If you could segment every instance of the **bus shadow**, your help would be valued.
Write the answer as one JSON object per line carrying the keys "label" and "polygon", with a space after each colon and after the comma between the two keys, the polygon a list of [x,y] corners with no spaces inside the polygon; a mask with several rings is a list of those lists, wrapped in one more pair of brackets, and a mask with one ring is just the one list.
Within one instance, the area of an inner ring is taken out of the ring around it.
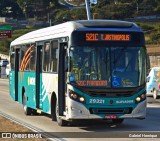
{"label": "bus shadow", "polygon": [[159,123],[160,113],[156,111],[160,111],[160,107],[148,107],[146,113],[146,118],[144,120],[134,119],[125,119],[123,123],[121,124],[115,124],[110,121],[104,120],[82,120],[74,122],[68,126],[72,127],[78,127],[83,130],[88,131],[94,131],[98,132],[109,131],[159,131],[160,129]]}
{"label": "bus shadow", "polygon": [[[146,119],[142,120],[136,119],[125,119],[123,123],[121,124],[115,124],[111,122],[113,121],[105,120],[90,120],[92,119],[86,120],[76,120],[72,122],[69,122],[66,128],[68,127],[72,128],[76,127],[81,129],[85,131],[96,132],[116,131],[123,131],[121,132],[130,131],[155,131],[160,130],[160,126],[156,123],[159,123],[160,113],[156,111],[160,111],[160,107],[148,107],[146,113]],[[31,115],[34,116],[44,116],[48,118],[50,119],[48,120],[52,120],[51,117],[51,115],[44,113],[37,115]]]}
{"label": "bus shadow", "polygon": [[115,124],[111,122],[113,121],[97,120],[83,120],[81,121],[74,122],[70,125],[68,126],[73,127],[78,127],[83,130],[90,131],[102,132],[105,131],[119,131],[123,130],[123,131],[127,130],[126,131],[130,129],[130,130],[134,128],[140,128],[135,125],[129,125],[125,123],[127,121],[123,121],[125,122],[121,124]]}

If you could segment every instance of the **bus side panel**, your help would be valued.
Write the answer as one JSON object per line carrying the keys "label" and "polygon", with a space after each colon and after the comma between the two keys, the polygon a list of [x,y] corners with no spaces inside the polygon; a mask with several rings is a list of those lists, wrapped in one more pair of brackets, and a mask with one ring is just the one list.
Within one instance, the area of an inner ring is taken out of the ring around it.
{"label": "bus side panel", "polygon": [[[46,113],[49,113],[50,115],[51,111],[50,109],[51,105],[51,99],[52,93],[53,93],[57,94],[58,92],[58,74],[43,73],[41,76],[41,80],[42,80],[40,83],[41,88],[40,89],[41,92],[39,93],[41,93],[40,98],[41,96],[41,100],[40,100],[42,104],[42,111]],[[58,100],[58,97],[57,98]]]}
{"label": "bus side panel", "polygon": [[10,91],[10,95],[13,100],[15,100],[15,71],[10,71],[9,80]]}
{"label": "bus side panel", "polygon": [[[22,102],[23,98],[22,100],[23,91],[22,93],[23,86],[25,89],[25,86],[23,82],[25,80],[23,78],[24,72],[19,72],[18,75],[18,99],[19,103],[23,104],[22,103],[23,101]],[[23,80],[22,81],[22,79],[23,79]]]}
{"label": "bus side panel", "polygon": [[23,93],[22,90],[24,87],[24,91],[27,98],[27,106],[32,108],[35,109],[36,109],[36,100],[35,96],[36,98],[35,93],[36,91],[35,90],[36,86],[35,88],[35,72],[19,72],[19,89],[18,87],[19,96],[18,98],[20,103],[22,103],[22,97]]}
{"label": "bus side panel", "polygon": [[40,73],[39,77],[40,75],[40,99],[39,108],[42,109],[43,105],[42,107],[43,103],[42,104],[43,95],[41,94],[45,93],[45,90],[43,90],[42,75],[42,73]]}
{"label": "bus side panel", "polygon": [[23,91],[22,93],[23,86],[25,89],[25,86],[23,82],[24,81],[23,76],[24,76],[24,72],[19,72],[18,77],[18,81],[19,85],[18,86],[18,100],[22,105],[23,100],[22,102],[22,97]]}

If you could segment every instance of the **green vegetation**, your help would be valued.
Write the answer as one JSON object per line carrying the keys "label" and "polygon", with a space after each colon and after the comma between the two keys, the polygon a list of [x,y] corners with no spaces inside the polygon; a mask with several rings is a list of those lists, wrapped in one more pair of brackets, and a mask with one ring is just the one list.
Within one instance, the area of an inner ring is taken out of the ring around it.
{"label": "green vegetation", "polygon": [[28,28],[24,29],[13,30],[12,34],[12,38],[4,39],[0,39],[0,52],[4,52],[2,53],[7,54],[9,53],[10,43],[15,39],[22,35],[31,31],[35,30],[35,28],[31,28],[27,29]]}
{"label": "green vegetation", "polygon": [[137,23],[144,31],[145,35],[145,39],[147,44],[160,44],[160,22],[146,22],[148,23],[140,22],[142,23]]}
{"label": "green vegetation", "polygon": [[[79,19],[79,12],[84,11],[85,7],[85,6],[81,8],[80,7],[76,10],[70,9],[68,7],[59,4],[58,0],[0,0],[0,17],[11,17],[15,19],[22,19],[33,18],[36,20],[41,20],[45,21],[48,20],[48,15],[50,15],[50,19],[51,17],[53,23],[59,18],[58,21],[62,21],[65,17],[72,17],[72,19]],[[92,14],[96,14],[94,18],[100,19],[98,18],[109,19],[117,19],[132,18],[136,16],[144,16],[155,15],[160,16],[160,1],[158,0],[98,0],[98,3],[95,5],[91,5],[91,10]],[[84,4],[85,0],[72,0],[72,3],[83,4]],[[83,13],[82,17],[86,18],[86,13],[87,12]],[[58,17],[60,16],[58,15],[64,15],[64,17],[62,16]]]}
{"label": "green vegetation", "polygon": [[[98,0],[98,3],[95,5],[91,5],[91,14],[93,19],[103,19],[124,20],[136,22],[144,31],[147,44],[160,44],[160,1],[158,0],[129,0],[131,1],[125,0]],[[87,19],[87,16],[85,7],[69,9],[69,8],[59,4],[57,0],[0,0],[0,17],[7,17],[15,19],[20,20],[32,19],[36,21],[42,21],[46,22],[50,19],[52,21],[52,25],[74,20],[82,20]],[[9,48],[10,42],[16,38],[26,33],[36,29],[33,25],[27,25],[25,29],[14,29],[12,35],[12,39],[0,39],[0,51],[8,52]],[[152,15],[159,17],[153,21],[152,19],[142,19],[141,16],[154,16]],[[73,3],[81,4],[85,2],[85,0],[73,0]],[[140,18],[134,18],[138,16]]]}

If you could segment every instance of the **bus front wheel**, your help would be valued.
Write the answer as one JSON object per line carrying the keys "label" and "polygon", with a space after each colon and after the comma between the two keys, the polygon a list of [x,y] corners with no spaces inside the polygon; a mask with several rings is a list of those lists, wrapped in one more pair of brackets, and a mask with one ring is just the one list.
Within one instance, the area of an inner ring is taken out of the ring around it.
{"label": "bus front wheel", "polygon": [[26,96],[24,92],[23,99],[23,108],[25,115],[31,115],[32,113],[32,109],[28,107],[27,108],[26,101]]}
{"label": "bus front wheel", "polygon": [[59,116],[59,111],[58,102],[56,102],[56,116],[57,122],[59,126],[66,126],[68,123],[68,121],[64,120],[60,117]]}

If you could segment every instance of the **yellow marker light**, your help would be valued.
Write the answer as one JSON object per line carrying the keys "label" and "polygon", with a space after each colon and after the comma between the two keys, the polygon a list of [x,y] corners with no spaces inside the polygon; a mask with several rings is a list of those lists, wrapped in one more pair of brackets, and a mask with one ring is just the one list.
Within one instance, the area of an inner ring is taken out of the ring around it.
{"label": "yellow marker light", "polygon": [[140,96],[139,98],[138,96],[136,99],[137,102],[140,102],[141,100]]}
{"label": "yellow marker light", "polygon": [[81,97],[79,98],[80,102],[84,102],[85,101],[84,97]]}

